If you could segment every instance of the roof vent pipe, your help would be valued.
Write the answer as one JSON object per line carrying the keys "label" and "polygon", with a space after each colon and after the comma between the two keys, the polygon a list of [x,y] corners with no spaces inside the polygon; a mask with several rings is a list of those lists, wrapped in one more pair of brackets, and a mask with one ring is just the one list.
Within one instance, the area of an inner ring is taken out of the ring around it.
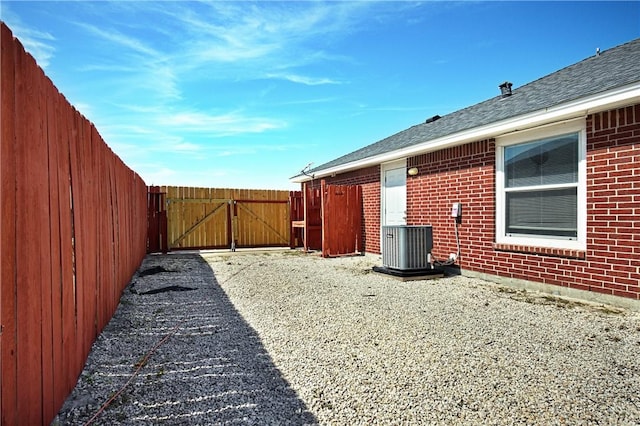
{"label": "roof vent pipe", "polygon": [[512,95],[512,89],[511,91],[512,85],[512,83],[506,81],[500,85],[499,86],[499,87],[501,91],[501,96],[504,98]]}
{"label": "roof vent pipe", "polygon": [[438,115],[436,115],[432,117],[426,119],[425,123],[428,124],[436,121],[442,117]]}

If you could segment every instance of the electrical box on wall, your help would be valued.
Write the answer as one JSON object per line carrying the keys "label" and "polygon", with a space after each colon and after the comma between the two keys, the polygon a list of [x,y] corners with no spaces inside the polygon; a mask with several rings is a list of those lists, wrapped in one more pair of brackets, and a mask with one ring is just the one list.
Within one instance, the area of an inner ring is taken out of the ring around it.
{"label": "electrical box on wall", "polygon": [[454,218],[461,218],[462,216],[462,207],[461,203],[453,203],[451,212],[451,216]]}

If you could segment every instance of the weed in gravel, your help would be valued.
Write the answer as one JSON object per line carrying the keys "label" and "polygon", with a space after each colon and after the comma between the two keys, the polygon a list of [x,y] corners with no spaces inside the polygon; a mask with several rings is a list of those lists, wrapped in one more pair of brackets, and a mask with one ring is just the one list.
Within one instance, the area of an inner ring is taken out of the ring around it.
{"label": "weed in gravel", "polygon": [[605,314],[620,315],[624,314],[626,312],[624,309],[611,306],[603,305],[597,305],[599,306],[594,306],[593,309],[600,312]]}
{"label": "weed in gravel", "polygon": [[143,356],[132,366],[136,369],[142,367],[143,367],[146,365],[146,361],[144,356]]}
{"label": "weed in gravel", "polygon": [[569,300],[550,295],[542,295],[542,299],[550,303],[569,308],[571,308],[575,307],[575,303]]}
{"label": "weed in gravel", "polygon": [[521,292],[521,291],[518,290],[510,287],[502,286],[495,286],[495,291],[499,292],[500,293],[504,293],[513,294]]}
{"label": "weed in gravel", "polygon": [[95,382],[95,378],[94,378],[93,374],[91,374],[87,376],[86,379],[85,379],[88,384],[93,384]]}

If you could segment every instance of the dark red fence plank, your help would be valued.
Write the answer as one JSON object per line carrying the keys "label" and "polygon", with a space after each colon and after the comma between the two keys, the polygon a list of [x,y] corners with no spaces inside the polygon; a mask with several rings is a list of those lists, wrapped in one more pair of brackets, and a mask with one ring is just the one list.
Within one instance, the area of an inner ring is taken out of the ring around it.
{"label": "dark red fence plank", "polygon": [[[54,377],[53,360],[54,356],[53,303],[54,280],[52,274],[53,262],[57,254],[52,256],[51,251],[52,240],[57,238],[58,227],[52,227],[52,217],[56,216],[58,211],[56,207],[51,205],[51,194],[56,190],[52,188],[51,173],[55,172],[57,165],[50,149],[49,138],[49,104],[51,83],[46,77],[42,78],[40,70],[35,68],[38,84],[37,98],[40,121],[39,161],[42,166],[43,189],[39,197],[40,201],[38,208],[38,219],[43,221],[42,227],[44,231],[40,237],[40,259],[42,271],[41,292],[41,322],[42,390],[43,394],[54,395]],[[55,397],[43,398],[43,407],[42,420],[52,418],[57,411],[55,404]]]}
{"label": "dark red fence plank", "polygon": [[[111,222],[114,224],[111,230],[112,250],[112,257],[113,269],[112,273],[114,282],[116,283],[120,282],[121,277],[118,270],[118,265],[120,260],[118,256],[121,251],[118,231],[119,221],[117,185],[118,158],[114,156],[111,158],[110,183],[110,210]],[[119,289],[114,289],[112,290],[116,293]],[[114,301],[114,306],[118,302]]]}
{"label": "dark red fence plank", "polygon": [[42,424],[42,381],[41,324],[42,318],[41,293],[42,273],[40,261],[40,236],[44,231],[39,206],[43,201],[41,196],[46,178],[43,174],[43,165],[39,155],[42,150],[40,130],[40,113],[37,107],[36,66],[34,59],[20,46],[16,53],[16,110],[22,113],[16,123],[16,180],[17,184],[16,221],[17,317],[17,367],[19,379],[17,387],[19,419],[27,424]]}
{"label": "dark red fence plank", "polygon": [[64,275],[62,270],[63,260],[63,253],[61,247],[61,242],[65,235],[66,228],[62,224],[62,213],[69,204],[61,204],[61,191],[68,191],[68,185],[61,185],[61,176],[67,176],[68,183],[68,166],[65,168],[58,165],[66,164],[61,156],[60,146],[64,146],[63,135],[63,127],[59,116],[60,98],[53,84],[49,82],[47,86],[47,133],[49,152],[49,201],[51,240],[50,254],[51,260],[51,321],[50,325],[52,336],[52,353],[51,366],[53,374],[53,385],[51,402],[54,408],[63,403],[67,388],[63,357],[64,350],[63,341],[63,293]]}
{"label": "dark red fence plank", "polygon": [[3,249],[0,258],[0,317],[2,328],[0,335],[0,409],[1,413],[0,424],[12,425],[17,423],[17,351],[16,302],[16,253],[15,249],[16,239],[16,190],[15,100],[15,77],[14,68],[16,44],[8,27],[2,24],[0,36],[0,63],[2,67],[0,74],[0,104],[1,110],[0,133],[0,245]]}
{"label": "dark red fence plank", "polygon": [[166,194],[157,186],[150,186],[148,190],[148,216],[147,220],[148,226],[148,236],[147,253],[161,252],[166,253],[168,250],[167,227],[167,215],[165,205]]}
{"label": "dark red fence plank", "polygon": [[60,257],[61,302],[62,322],[61,336],[62,340],[61,379],[64,384],[64,396],[74,387],[77,373],[75,368],[76,326],[75,310],[74,267],[73,224],[71,187],[70,141],[73,129],[72,123],[73,117],[71,108],[66,108],[65,99],[58,93],[56,101],[56,113],[58,121],[59,138],[58,149],[58,183],[60,237],[58,242]]}
{"label": "dark red fence plank", "polygon": [[322,205],[322,197],[321,188],[315,188],[305,184],[304,199],[304,208],[305,226],[304,230],[305,246],[305,250],[322,250],[322,219],[321,215]]}
{"label": "dark red fence plank", "polygon": [[[71,109],[69,120],[70,129],[69,138],[70,179],[71,201],[72,238],[74,258],[73,259],[73,267],[75,279],[79,282],[85,282],[84,271],[81,260],[75,256],[75,253],[81,253],[85,244],[81,240],[83,221],[82,206],[83,194],[81,190],[83,182],[79,167],[78,150],[80,131],[78,123],[80,119],[79,113],[75,109]],[[82,368],[84,356],[83,353],[83,325],[82,318],[84,317],[83,286],[74,286],[73,291],[73,296],[74,325],[75,329],[73,346],[70,346],[68,350],[73,353],[73,371],[78,371]]]}
{"label": "dark red fence plank", "polygon": [[290,247],[293,248],[300,246],[304,236],[304,198],[301,191],[289,191],[289,209],[290,215],[289,219],[291,223],[290,242]]}
{"label": "dark red fence plank", "polygon": [[108,282],[105,284],[106,290],[104,294],[105,299],[100,305],[106,307],[103,317],[102,330],[116,310],[119,293],[117,287],[117,281],[115,273],[115,267],[113,237],[113,227],[115,226],[111,212],[112,208],[111,188],[112,184],[112,170],[114,162],[114,154],[103,144],[104,153],[100,157],[103,161],[104,185],[100,185],[102,190],[101,199],[103,206],[101,211],[105,214],[102,220],[103,226],[103,239],[99,246],[106,250],[102,257],[104,264],[104,271],[103,275]]}
{"label": "dark red fence plank", "polygon": [[81,123],[82,127],[83,140],[81,144],[82,150],[82,164],[84,180],[83,188],[85,201],[83,213],[86,219],[86,227],[82,229],[85,245],[82,257],[85,269],[84,296],[85,309],[84,314],[84,334],[83,341],[85,358],[90,354],[91,346],[97,335],[96,327],[97,315],[97,285],[96,256],[98,252],[96,241],[97,230],[95,193],[97,184],[96,177],[97,170],[93,150],[94,141],[91,123],[82,117]]}

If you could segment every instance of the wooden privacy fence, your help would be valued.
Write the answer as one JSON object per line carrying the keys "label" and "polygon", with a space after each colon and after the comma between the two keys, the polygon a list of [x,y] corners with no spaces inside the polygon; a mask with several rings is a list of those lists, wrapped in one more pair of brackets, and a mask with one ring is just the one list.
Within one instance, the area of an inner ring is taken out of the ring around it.
{"label": "wooden privacy fence", "polygon": [[147,249],[147,253],[155,253],[160,252],[167,253],[168,249],[166,202],[166,195],[159,186],[150,186],[148,189],[148,201],[147,223],[148,227],[147,236],[148,240]]}
{"label": "wooden privacy fence", "polygon": [[323,179],[318,188],[304,183],[302,192],[291,192],[292,232],[291,248],[299,244],[293,237],[297,240],[302,238],[305,251],[310,250],[321,250],[323,257],[331,257],[349,255],[360,253],[362,249],[362,191],[359,185],[328,185]]}
{"label": "wooden privacy fence", "polygon": [[0,338],[1,369],[0,406],[2,425],[49,424],[76,383],[95,339],[114,313],[122,291],[143,259],[146,249],[146,224],[147,190],[145,183],[108,148],[93,125],[71,106],[13,36],[4,22],[1,26],[1,67],[0,236],[1,257],[0,316],[1,321]]}
{"label": "wooden privacy fence", "polygon": [[161,187],[160,191],[163,195],[166,206],[168,250],[183,249],[228,248],[282,246],[290,246],[289,191],[275,190],[229,189],[182,187],[171,187]]}
{"label": "wooden privacy fence", "polygon": [[322,257],[329,257],[355,254],[360,252],[362,248],[362,232],[361,228],[362,208],[362,197],[361,187],[357,185],[326,185],[324,179],[321,183],[322,199]]}
{"label": "wooden privacy fence", "polygon": [[301,240],[305,251],[322,249],[322,208],[321,204],[322,200],[321,191],[320,187],[314,188],[309,185],[303,184],[303,191],[292,192],[291,197],[292,225],[292,235],[295,235],[297,242],[292,240],[291,247],[296,247],[300,245],[299,242]]}

